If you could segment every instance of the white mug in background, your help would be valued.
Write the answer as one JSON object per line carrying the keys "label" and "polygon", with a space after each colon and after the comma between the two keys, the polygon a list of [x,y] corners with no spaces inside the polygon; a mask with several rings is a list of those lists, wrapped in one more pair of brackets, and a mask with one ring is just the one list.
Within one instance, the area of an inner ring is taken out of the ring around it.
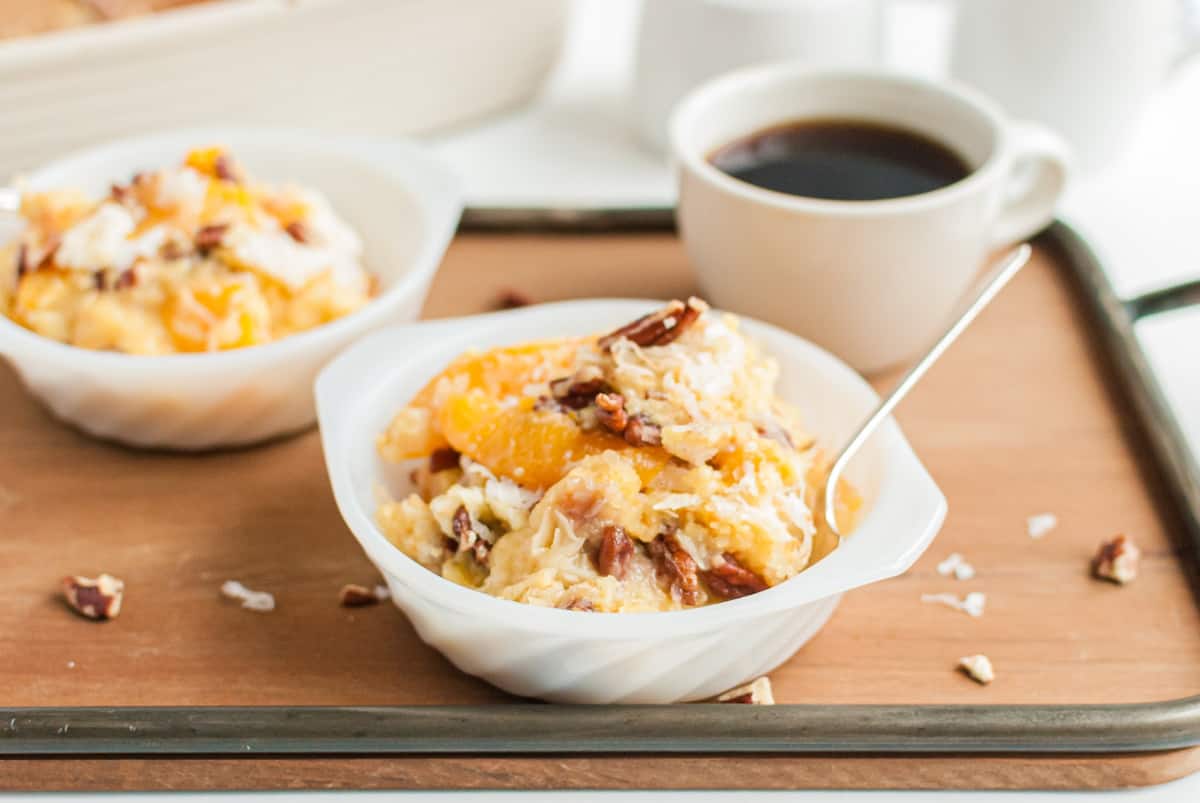
{"label": "white mug in background", "polygon": [[[717,306],[775,323],[822,345],[862,372],[876,371],[909,358],[926,346],[952,313],[991,249],[1027,238],[1048,224],[1067,178],[1068,152],[1058,137],[1037,125],[1009,122],[995,104],[967,88],[878,73],[816,71],[799,64],[774,64],[736,71],[697,88],[680,105],[671,120],[672,154],[679,170],[678,226],[705,295]],[[831,201],[775,192],[735,179],[709,161],[715,149],[774,125],[813,118],[861,120],[921,133],[958,153],[972,170],[964,179],[928,193],[873,201]]]}
{"label": "white mug in background", "polygon": [[1184,50],[1184,7],[1179,0],[962,0],[955,5],[955,31],[951,45],[951,75],[991,96],[1010,114],[1049,125],[1072,145],[1079,168],[1085,171],[1100,170],[1120,156],[1154,91],[1161,85]]}
{"label": "white mug in background", "polygon": [[880,47],[880,11],[877,0],[645,0],[642,5],[634,71],[633,108],[639,133],[645,142],[660,151],[667,148],[667,123],[673,106],[689,91],[710,78],[736,68],[766,61],[802,60],[815,67],[868,67],[878,62]]}

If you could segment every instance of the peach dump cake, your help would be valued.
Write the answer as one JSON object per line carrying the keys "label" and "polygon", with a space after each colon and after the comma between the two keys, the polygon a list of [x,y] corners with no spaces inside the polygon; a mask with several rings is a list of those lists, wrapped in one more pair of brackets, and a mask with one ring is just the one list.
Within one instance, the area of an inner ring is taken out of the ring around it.
{"label": "peach dump cake", "polygon": [[41,335],[79,347],[146,355],[224,350],[262,344],[324,324],[358,309],[370,299],[374,281],[361,264],[362,244],[357,234],[335,213],[326,197],[308,188],[262,184],[247,177],[229,154],[213,148],[190,152],[181,166],[135,175],[128,183],[113,186],[107,197],[97,200],[70,189],[24,193],[20,212],[28,224],[22,234],[0,253],[0,310],[18,324]]}
{"label": "peach dump cake", "polygon": [[[584,611],[621,612],[677,610],[749,595],[792,578],[832,549],[836,540],[819,514],[818,496],[829,466],[789,405],[774,395],[779,366],[739,332],[737,319],[710,313],[702,300],[677,301],[606,335],[539,342],[462,355],[418,393],[377,440],[384,460],[413,466],[414,494],[381,505],[377,519],[387,539],[413,559],[447,579],[494,596],[525,603]],[[840,521],[848,527],[860,506],[856,493],[845,487]]]}

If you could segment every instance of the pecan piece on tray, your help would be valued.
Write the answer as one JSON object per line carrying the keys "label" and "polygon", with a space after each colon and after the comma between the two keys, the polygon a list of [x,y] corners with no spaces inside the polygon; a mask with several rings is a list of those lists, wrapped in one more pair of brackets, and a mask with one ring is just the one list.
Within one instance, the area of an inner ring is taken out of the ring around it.
{"label": "pecan piece on tray", "polygon": [[759,575],[741,565],[734,556],[727,552],[713,560],[712,568],[702,574],[704,581],[715,595],[727,599],[735,599],[765,590],[769,586]]}
{"label": "pecan piece on tray", "polygon": [[371,589],[358,584],[345,584],[339,592],[339,604],[344,607],[362,607],[376,604],[389,598],[390,593],[386,586],[378,585]]}
{"label": "pecan piece on tray", "polygon": [[690,554],[683,549],[676,536],[677,527],[671,524],[668,529],[647,544],[648,551],[655,563],[657,576],[664,582],[668,584],[671,595],[686,605],[697,605],[701,600],[701,596],[697,564]]}
{"label": "pecan piece on tray", "polygon": [[123,600],[124,582],[108,574],[100,574],[96,579],[76,575],[65,577],[62,582],[64,597],[71,608],[84,617],[95,620],[104,620],[116,618],[119,614]]}
{"label": "pecan piece on tray", "polygon": [[604,350],[609,350],[619,339],[626,338],[640,347],[661,346],[672,342],[691,326],[708,307],[704,302],[693,296],[685,302],[673,300],[656,312],[645,315],[628,324],[617,329],[599,339],[598,346]]}
{"label": "pecan piece on tray", "polygon": [[612,576],[619,580],[623,579],[628,570],[634,551],[634,544],[621,526],[609,524],[604,527],[600,544],[596,557],[597,569],[600,574],[606,576]]}
{"label": "pecan piece on tray", "polygon": [[1092,572],[1098,579],[1105,579],[1123,585],[1130,583],[1137,577],[1141,551],[1127,535],[1120,534],[1102,544],[1092,562]]}
{"label": "pecan piece on tray", "polygon": [[531,297],[519,290],[510,288],[501,291],[496,300],[495,307],[500,310],[509,310],[516,309],[531,305],[534,303]]}

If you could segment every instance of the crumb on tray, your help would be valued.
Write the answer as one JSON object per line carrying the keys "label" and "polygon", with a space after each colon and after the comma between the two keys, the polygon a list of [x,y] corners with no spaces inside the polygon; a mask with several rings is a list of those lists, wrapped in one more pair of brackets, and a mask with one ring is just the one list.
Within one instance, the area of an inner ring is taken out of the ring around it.
{"label": "crumb on tray", "polygon": [[262,591],[254,591],[247,588],[237,580],[228,580],[221,587],[221,594],[228,598],[240,601],[242,608],[258,612],[269,612],[275,609],[275,599],[271,593]]}
{"label": "crumb on tray", "polygon": [[1030,538],[1039,539],[1043,537],[1056,528],[1058,524],[1058,520],[1056,515],[1052,513],[1041,513],[1028,517],[1027,522],[1027,531]]}
{"label": "crumb on tray", "polygon": [[762,676],[747,684],[733,689],[718,696],[714,702],[721,703],[771,705],[775,705],[771,684],[768,677]]}
{"label": "crumb on tray", "polygon": [[372,588],[357,584],[345,584],[339,594],[339,600],[342,607],[362,607],[376,604],[390,598],[390,593],[386,586],[377,585]]}
{"label": "crumb on tray", "polygon": [[68,605],[80,615],[93,620],[106,620],[115,618],[119,615],[123,599],[124,581],[102,572],[96,579],[77,575],[65,577],[62,582],[63,594]]}
{"label": "crumb on tray", "polygon": [[1119,534],[1113,538],[1102,543],[1092,562],[1093,573],[1097,578],[1109,580],[1121,585],[1129,584],[1137,577],[1141,551],[1127,535]]}
{"label": "crumb on tray", "polygon": [[981,592],[970,592],[961,599],[953,593],[921,594],[921,601],[925,603],[932,603],[944,605],[967,614],[973,617],[979,617],[983,615],[986,603],[986,595]]}
{"label": "crumb on tray", "polygon": [[989,658],[981,653],[962,657],[959,662],[959,668],[972,679],[981,685],[991,684],[995,677],[994,668]]}

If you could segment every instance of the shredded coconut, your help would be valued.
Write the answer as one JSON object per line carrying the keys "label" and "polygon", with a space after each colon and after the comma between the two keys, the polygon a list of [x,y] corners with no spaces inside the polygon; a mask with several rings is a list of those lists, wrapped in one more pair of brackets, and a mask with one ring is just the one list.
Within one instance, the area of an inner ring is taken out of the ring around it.
{"label": "shredded coconut", "polygon": [[67,230],[55,255],[55,263],[64,268],[91,272],[108,268],[123,269],[133,262],[129,238],[137,224],[131,212],[121,205],[112,202],[102,204],[91,214]]}
{"label": "shredded coconut", "polygon": [[247,588],[237,580],[228,580],[221,587],[221,593],[226,597],[241,601],[243,608],[258,612],[269,612],[275,609],[275,601],[272,593],[261,591],[254,591]]}
{"label": "shredded coconut", "polygon": [[702,500],[696,494],[680,493],[666,493],[652,507],[652,509],[662,511],[670,511],[696,507],[700,505]]}
{"label": "shredded coconut", "polygon": [[1027,531],[1030,538],[1039,539],[1043,537],[1057,527],[1058,521],[1056,515],[1052,513],[1043,513],[1030,516],[1027,520]]}
{"label": "shredded coconut", "polygon": [[963,581],[972,579],[976,573],[974,567],[966,561],[964,557],[959,553],[953,553],[937,565],[937,573],[943,576],[948,576],[953,575],[957,579]]}
{"label": "shredded coconut", "polygon": [[983,615],[986,602],[986,595],[981,592],[971,592],[961,599],[953,593],[921,594],[921,601],[925,603],[934,603],[944,605],[967,614],[973,617],[979,617]]}
{"label": "shredded coconut", "polygon": [[991,661],[986,655],[978,654],[962,657],[959,662],[959,667],[970,677],[981,685],[986,685],[992,682],[995,676]]}

